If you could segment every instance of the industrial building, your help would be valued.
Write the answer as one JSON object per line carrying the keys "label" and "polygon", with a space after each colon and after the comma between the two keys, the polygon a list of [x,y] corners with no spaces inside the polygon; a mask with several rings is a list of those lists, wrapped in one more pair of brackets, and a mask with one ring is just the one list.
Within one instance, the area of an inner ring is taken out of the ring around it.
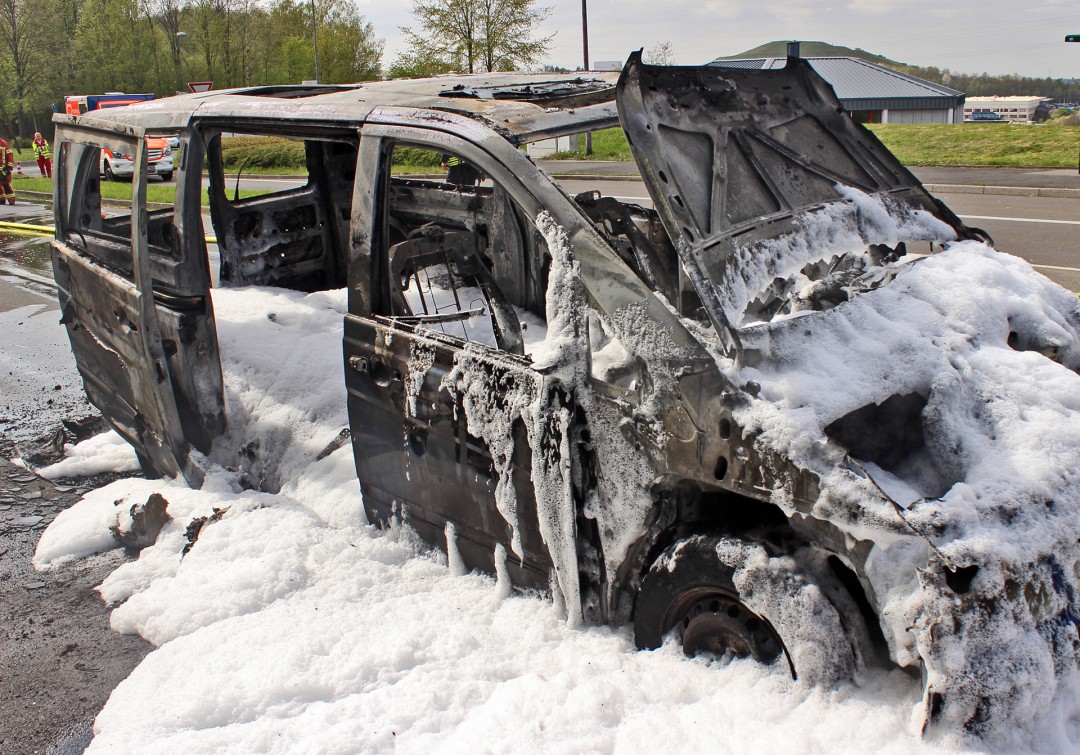
{"label": "industrial building", "polygon": [[978,120],[976,113],[995,113],[1001,120],[1013,122],[1035,122],[1035,115],[1040,105],[1050,105],[1053,99],[1035,96],[996,96],[988,96],[968,97],[964,105],[964,120]]}
{"label": "industrial building", "polygon": [[[961,92],[883,67],[855,57],[805,57],[806,61],[833,87],[842,104],[855,120],[864,123],[933,123],[950,124],[963,122],[965,97]],[[737,68],[770,69],[783,68],[786,64],[786,58],[773,57],[748,59],[716,59],[708,65]]]}

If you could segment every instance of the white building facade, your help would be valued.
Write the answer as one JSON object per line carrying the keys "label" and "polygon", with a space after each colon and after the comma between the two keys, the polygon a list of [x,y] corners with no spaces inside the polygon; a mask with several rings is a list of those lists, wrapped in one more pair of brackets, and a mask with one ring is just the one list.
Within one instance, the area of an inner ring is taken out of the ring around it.
{"label": "white building facade", "polygon": [[964,104],[964,121],[978,120],[975,113],[995,113],[1003,120],[1013,122],[1034,122],[1036,110],[1043,103],[1049,104],[1051,99],[1035,96],[968,96]]}

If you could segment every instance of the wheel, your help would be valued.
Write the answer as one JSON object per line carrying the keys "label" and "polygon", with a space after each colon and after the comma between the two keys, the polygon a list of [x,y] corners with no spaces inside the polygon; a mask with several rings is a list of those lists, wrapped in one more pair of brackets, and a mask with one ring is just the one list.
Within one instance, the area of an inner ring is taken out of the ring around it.
{"label": "wheel", "polygon": [[168,182],[172,180],[174,174],[173,170],[168,172],[160,175],[163,181]]}
{"label": "wheel", "polygon": [[866,629],[860,617],[842,617],[830,597],[834,584],[823,590],[814,580],[828,579],[822,570],[813,568],[806,557],[770,555],[764,544],[717,536],[698,536],[676,542],[660,555],[644,577],[636,600],[634,620],[635,640],[639,649],[659,648],[668,632],[674,631],[686,656],[704,653],[723,658],[749,658],[763,664],[777,663],[783,655],[793,677],[810,684],[831,684],[852,677],[860,660],[859,639],[850,636]]}
{"label": "wheel", "polygon": [[116,177],[111,168],[110,164],[107,159],[104,163],[104,173],[105,179],[111,181],[116,180]]}

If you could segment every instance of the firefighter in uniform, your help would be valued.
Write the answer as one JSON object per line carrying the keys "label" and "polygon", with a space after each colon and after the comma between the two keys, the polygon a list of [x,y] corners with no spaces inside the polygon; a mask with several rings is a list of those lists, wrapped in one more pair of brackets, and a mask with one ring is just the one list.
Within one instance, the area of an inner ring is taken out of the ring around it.
{"label": "firefighter in uniform", "polygon": [[5,203],[15,205],[15,194],[11,184],[11,178],[15,168],[15,161],[14,154],[8,142],[0,137],[0,204]]}
{"label": "firefighter in uniform", "polygon": [[43,137],[40,132],[35,132],[33,142],[33,148],[41,176],[51,178],[52,176],[51,153],[48,142]]}
{"label": "firefighter in uniform", "polygon": [[456,155],[444,153],[441,157],[441,167],[447,171],[446,183],[462,186],[476,186],[481,176],[480,171]]}

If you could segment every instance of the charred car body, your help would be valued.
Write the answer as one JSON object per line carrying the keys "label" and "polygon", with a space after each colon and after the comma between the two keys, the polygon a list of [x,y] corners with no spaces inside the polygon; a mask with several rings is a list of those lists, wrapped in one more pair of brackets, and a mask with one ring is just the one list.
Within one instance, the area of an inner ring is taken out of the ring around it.
{"label": "charred car body", "polygon": [[[817,335],[835,345],[860,301],[876,302],[946,254],[915,260],[911,249],[986,241],[926,191],[873,136],[846,116],[828,85],[798,59],[781,71],[651,67],[634,56],[620,75],[544,76],[499,74],[381,82],[348,87],[267,87],[178,97],[76,118],[57,116],[59,155],[53,260],[65,322],[90,399],[136,449],[147,471],[199,480],[206,459],[245,469],[250,486],[274,487],[274,471],[229,433],[211,296],[211,286],[277,286],[306,291],[348,288],[343,360],[355,461],[370,522],[406,521],[429,543],[456,550],[467,567],[506,574],[518,586],[550,591],[572,622],[633,623],[639,647],[656,648],[673,629],[687,652],[709,651],[784,663],[803,681],[829,682],[850,677],[867,663],[890,662],[923,676],[925,720],[984,734],[1024,712],[1017,691],[1042,679],[1037,705],[1077,666],[1076,566],[1054,541],[1019,556],[969,548],[937,504],[972,481],[939,405],[950,389],[932,374],[892,380],[887,366],[905,355],[885,353],[885,368],[816,412],[777,393],[776,365],[809,371]],[[622,124],[656,209],[588,192],[572,198],[519,148],[528,142]],[[221,134],[281,135],[304,141],[309,175],[303,186],[245,199],[230,194],[223,168]],[[1076,306],[1046,282],[1044,315],[999,322],[1002,345],[1067,371],[1077,366]],[[176,206],[147,213],[145,135],[178,133]],[[406,148],[456,155],[488,177],[477,187],[393,174],[395,155]],[[104,148],[136,156],[131,214],[102,214],[97,169]],[[220,265],[212,270],[200,209],[204,159]],[[997,663],[1011,668],[1009,679],[983,673]],[[802,429],[784,417],[814,415]],[[1018,651],[1009,631],[1031,639]],[[1077,542],[1072,521],[1060,541]]]}

